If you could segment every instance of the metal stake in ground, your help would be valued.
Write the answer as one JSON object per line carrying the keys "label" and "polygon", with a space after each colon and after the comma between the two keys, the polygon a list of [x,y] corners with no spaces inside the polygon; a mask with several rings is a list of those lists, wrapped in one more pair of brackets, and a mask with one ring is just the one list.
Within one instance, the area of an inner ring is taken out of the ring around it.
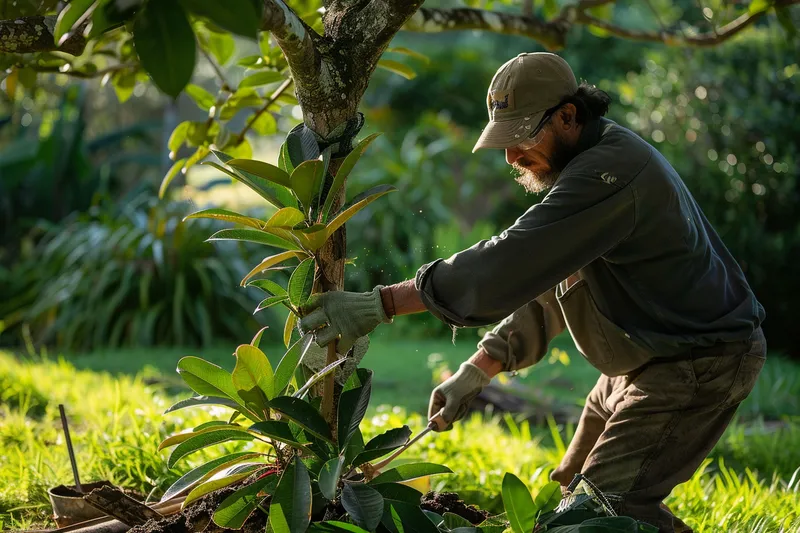
{"label": "metal stake in ground", "polygon": [[69,456],[74,477],[76,489],[79,493],[83,493],[80,481],[75,457],[71,441],[65,410],[63,404],[59,404],[59,409],[66,442],[67,444]]}

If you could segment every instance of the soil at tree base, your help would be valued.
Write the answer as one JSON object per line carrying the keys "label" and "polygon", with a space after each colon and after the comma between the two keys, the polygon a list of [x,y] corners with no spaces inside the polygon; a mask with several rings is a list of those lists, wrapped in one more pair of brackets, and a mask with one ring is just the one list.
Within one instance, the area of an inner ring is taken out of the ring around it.
{"label": "soil at tree base", "polygon": [[489,512],[478,509],[475,505],[469,505],[459,498],[456,493],[448,492],[429,492],[423,496],[420,507],[425,510],[431,511],[441,515],[447,512],[458,515],[476,525],[488,518]]}

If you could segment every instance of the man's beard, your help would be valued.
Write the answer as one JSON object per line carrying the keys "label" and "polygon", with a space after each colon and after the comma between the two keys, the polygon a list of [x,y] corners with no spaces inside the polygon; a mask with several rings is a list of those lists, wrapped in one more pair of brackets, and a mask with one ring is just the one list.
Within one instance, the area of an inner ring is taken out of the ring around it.
{"label": "man's beard", "polygon": [[532,161],[524,157],[512,164],[513,170],[517,175],[514,180],[521,185],[528,193],[537,194],[549,190],[555,183],[563,170],[580,152],[577,148],[577,143],[574,145],[568,145],[559,135],[554,136],[555,141],[553,154],[546,159],[550,170],[543,172],[538,172],[525,168],[533,164]]}

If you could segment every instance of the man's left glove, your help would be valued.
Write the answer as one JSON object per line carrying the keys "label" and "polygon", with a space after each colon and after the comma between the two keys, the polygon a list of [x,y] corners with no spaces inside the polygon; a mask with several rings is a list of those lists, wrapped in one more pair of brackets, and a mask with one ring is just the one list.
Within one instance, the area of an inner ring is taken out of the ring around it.
{"label": "man's left glove", "polygon": [[332,291],[313,296],[299,310],[303,317],[299,323],[299,328],[304,334],[313,331],[315,335],[315,342],[320,346],[325,346],[334,340],[339,338],[338,349],[339,353],[346,353],[359,337],[369,334],[381,323],[391,323],[384,310],[380,292],[383,286],[377,286],[371,292],[361,293],[341,291]]}
{"label": "man's left glove", "polygon": [[438,426],[435,431],[447,431],[452,429],[452,423],[464,417],[472,400],[492,381],[487,374],[477,366],[469,362],[463,362],[456,373],[434,389],[431,396],[429,405],[428,418],[433,419],[438,413],[448,425],[443,428]]}

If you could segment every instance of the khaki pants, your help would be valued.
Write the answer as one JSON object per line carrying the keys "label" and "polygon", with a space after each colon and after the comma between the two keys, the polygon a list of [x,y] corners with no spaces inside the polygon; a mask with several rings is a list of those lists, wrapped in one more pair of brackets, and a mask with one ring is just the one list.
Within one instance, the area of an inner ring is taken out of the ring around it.
{"label": "khaki pants", "polygon": [[692,531],[660,504],[675,486],[689,480],[724,432],[739,405],[749,394],[765,361],[766,344],[760,327],[748,341],[721,344],[710,348],[693,349],[684,356],[665,362],[653,362],[628,375],[611,378],[602,375],[589,395],[574,437],[561,463],[550,477],[565,486],[580,472],[606,494],[619,513],[658,526],[660,533]]}

